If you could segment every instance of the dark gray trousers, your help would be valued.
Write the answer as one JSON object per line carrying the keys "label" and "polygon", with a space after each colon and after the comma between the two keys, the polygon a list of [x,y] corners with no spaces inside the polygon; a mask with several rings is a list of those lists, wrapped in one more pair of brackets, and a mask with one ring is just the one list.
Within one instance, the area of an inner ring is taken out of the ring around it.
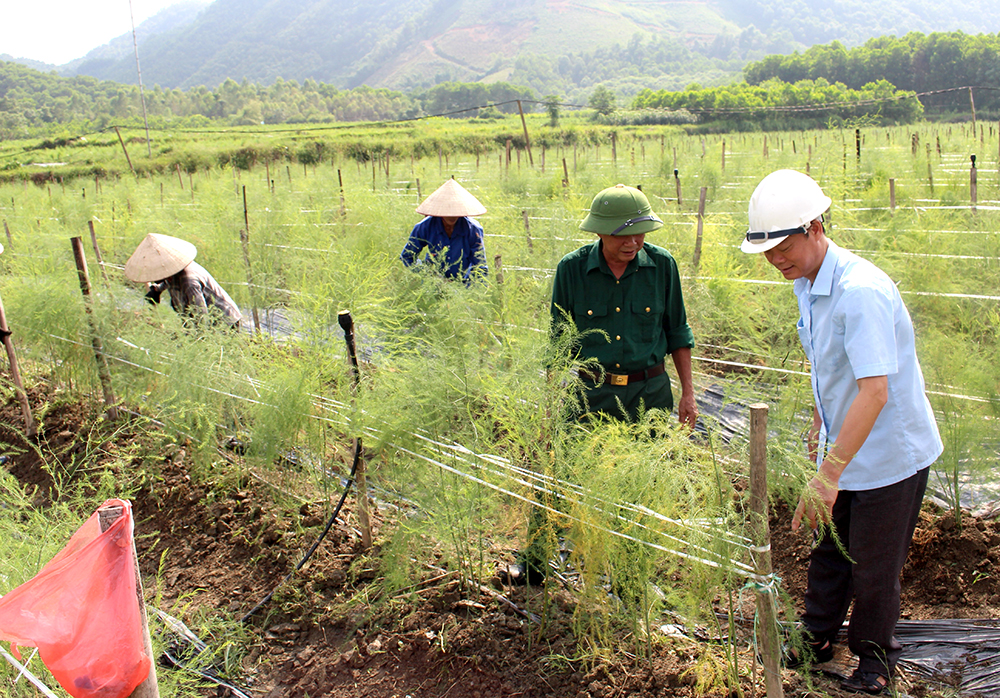
{"label": "dark gray trousers", "polygon": [[848,631],[849,649],[859,657],[859,670],[891,676],[901,653],[901,646],[893,635],[900,611],[900,573],[905,562],[927,484],[929,468],[925,469],[898,483],[873,490],[840,492],[833,508],[833,525],[849,556],[844,555],[831,535],[825,535],[811,552],[803,624],[817,642],[834,640],[847,615],[852,599],[854,604]]}

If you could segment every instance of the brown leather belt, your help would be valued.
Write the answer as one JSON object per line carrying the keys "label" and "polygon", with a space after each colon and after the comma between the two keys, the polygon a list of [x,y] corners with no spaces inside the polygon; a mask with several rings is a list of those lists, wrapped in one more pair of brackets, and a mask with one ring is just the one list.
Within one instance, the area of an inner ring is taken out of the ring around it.
{"label": "brown leather belt", "polygon": [[618,374],[610,372],[604,372],[603,382],[599,376],[584,370],[578,371],[581,378],[589,380],[599,385],[606,384],[617,386],[624,386],[656,377],[665,373],[665,367],[663,361],[660,364],[640,371],[628,374]]}

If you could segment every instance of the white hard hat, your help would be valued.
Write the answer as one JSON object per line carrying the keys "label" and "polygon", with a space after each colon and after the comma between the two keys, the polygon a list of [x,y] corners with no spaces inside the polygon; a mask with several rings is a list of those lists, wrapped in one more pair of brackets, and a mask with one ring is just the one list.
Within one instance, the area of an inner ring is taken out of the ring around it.
{"label": "white hard hat", "polygon": [[741,247],[744,253],[758,253],[767,251],[779,244],[786,236],[804,231],[812,221],[819,218],[830,206],[833,200],[824,194],[818,184],[806,174],[791,169],[783,169],[771,173],[760,182],[751,196],[748,208],[749,228]]}

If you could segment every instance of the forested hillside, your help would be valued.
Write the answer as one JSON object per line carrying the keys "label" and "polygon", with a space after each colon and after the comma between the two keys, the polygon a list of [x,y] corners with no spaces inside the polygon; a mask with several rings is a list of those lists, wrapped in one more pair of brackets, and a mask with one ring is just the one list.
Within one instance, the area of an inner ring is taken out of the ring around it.
{"label": "forested hillside", "polygon": [[[302,82],[309,79],[343,88],[365,85],[412,91],[444,82],[506,81],[533,88],[539,94],[560,94],[571,101],[580,99],[596,84],[608,84],[619,96],[628,97],[643,89],[679,89],[693,82],[704,85],[721,84],[736,78],[743,64],[771,53],[785,53],[835,39],[852,46],[880,34],[959,29],[967,32],[1000,31],[1000,4],[983,0],[959,0],[944,4],[922,0],[888,0],[879,4],[858,0],[613,0],[290,0],[216,0],[188,23],[155,33],[139,43],[145,83],[166,88],[215,87],[230,79],[268,85],[280,78]],[[70,70],[127,84],[137,81],[131,54],[116,59],[94,55]]]}

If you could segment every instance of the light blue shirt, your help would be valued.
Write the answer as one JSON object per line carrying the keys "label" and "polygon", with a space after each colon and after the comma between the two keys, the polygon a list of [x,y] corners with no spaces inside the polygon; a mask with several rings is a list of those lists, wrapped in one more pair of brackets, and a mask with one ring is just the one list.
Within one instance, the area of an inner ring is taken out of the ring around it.
{"label": "light blue shirt", "polygon": [[839,489],[856,491],[873,489],[900,482],[932,464],[944,450],[932,410],[924,392],[924,381],[916,355],[912,321],[892,280],[876,266],[831,242],[814,282],[802,277],[793,282],[801,316],[796,328],[810,364],[813,393],[823,424],[821,442],[835,443],[854,398],[858,395],[857,379],[885,375],[888,382],[888,399],[870,434],[840,478]]}

